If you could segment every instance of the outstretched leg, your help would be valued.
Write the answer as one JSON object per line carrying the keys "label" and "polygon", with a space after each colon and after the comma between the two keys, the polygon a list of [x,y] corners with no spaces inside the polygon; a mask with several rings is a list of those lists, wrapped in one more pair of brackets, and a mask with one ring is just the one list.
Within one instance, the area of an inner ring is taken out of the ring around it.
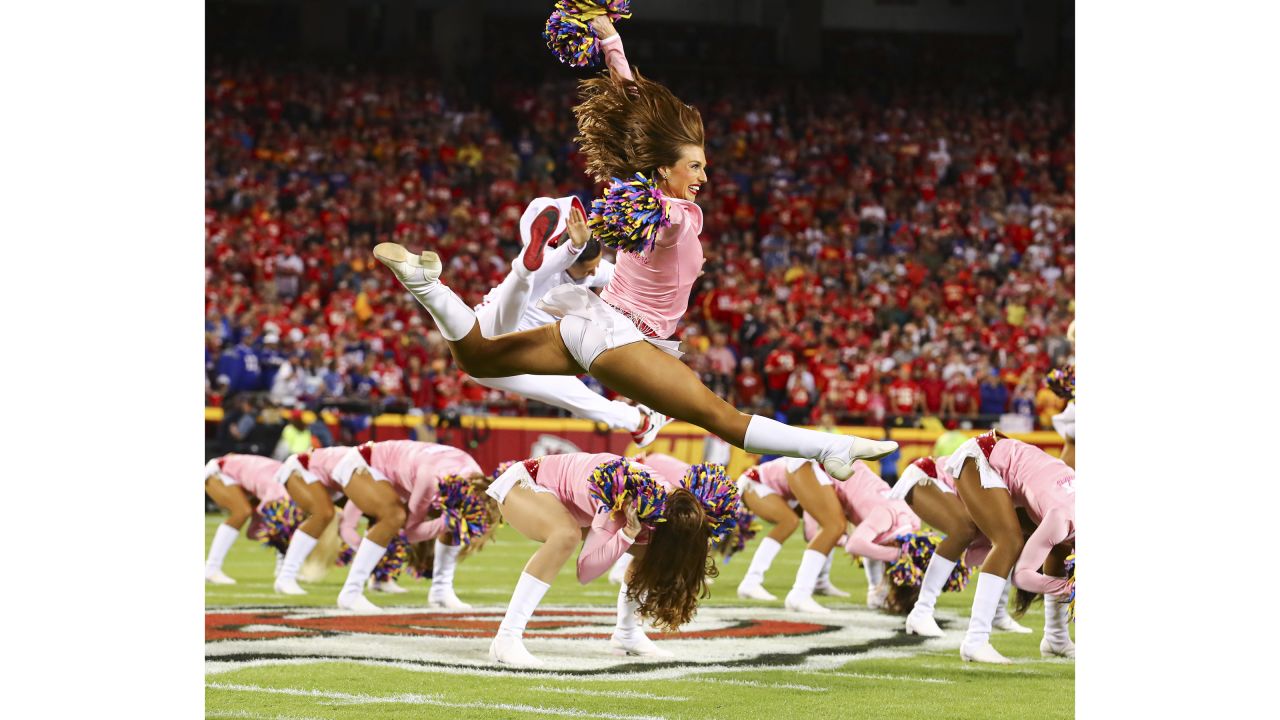
{"label": "outstretched leg", "polygon": [[[843,480],[852,474],[854,460],[883,458],[897,448],[896,443],[794,428],[760,416],[744,415],[706,388],[688,366],[648,343],[636,342],[605,350],[593,358],[590,373],[611,389],[665,414],[697,425],[750,452],[777,454],[819,460],[833,477]],[[433,251],[414,257],[396,243],[382,243],[373,249],[376,257],[394,271],[400,282],[430,311],[461,369],[474,377],[503,377],[521,374],[548,375],[577,375],[589,369],[580,366],[565,343],[559,323],[490,339],[483,336],[474,313],[460,298],[438,280],[443,265]]]}

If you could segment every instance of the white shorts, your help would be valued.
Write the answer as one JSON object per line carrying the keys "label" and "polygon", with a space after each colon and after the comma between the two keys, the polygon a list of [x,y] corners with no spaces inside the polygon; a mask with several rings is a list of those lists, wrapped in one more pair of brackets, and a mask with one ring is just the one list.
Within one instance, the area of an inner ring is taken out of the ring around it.
{"label": "white shorts", "polygon": [[[768,486],[762,483],[751,479],[745,472],[737,481],[737,486],[739,497],[742,497],[748,491],[754,492],[758,497],[763,498],[773,495],[777,495],[782,498],[777,492]],[[788,506],[794,509],[799,506],[798,500],[791,499],[785,501]],[[822,479],[825,475],[825,472],[819,478],[819,483],[828,485],[832,484],[830,478],[827,476],[827,482],[823,483]]]}
{"label": "white shorts", "polygon": [[570,284],[563,284],[552,289],[537,303],[537,307],[560,320],[560,334],[570,353],[583,369],[589,371],[594,360],[605,351],[637,342],[648,342],[677,358],[682,356],[678,341],[661,340],[644,336],[631,320],[586,288]]}
{"label": "white shorts", "polygon": [[218,464],[219,459],[215,458],[207,463],[205,467],[205,478],[206,482],[210,477],[217,475],[223,484],[229,486],[239,486],[240,484],[237,479],[225,473]]}
{"label": "white shorts", "polygon": [[282,485],[286,485],[289,478],[295,472],[301,476],[306,484],[313,484],[319,481],[318,476],[303,467],[296,454],[289,456],[277,471],[274,477],[275,481]]}
{"label": "white shorts", "polygon": [[933,486],[944,493],[955,494],[955,491],[944,483],[930,477],[913,463],[908,465],[890,491],[885,496],[892,499],[905,501],[911,490],[917,486]]}
{"label": "white shorts", "polygon": [[950,456],[945,469],[950,475],[958,480],[966,459],[972,457],[979,471],[981,486],[986,489],[999,488],[1009,490],[1007,485],[1000,474],[994,470],[978,443],[978,438],[971,438],[965,442]]}
{"label": "white shorts", "polygon": [[537,493],[544,493],[553,494],[550,490],[536,484],[523,462],[515,462],[502,473],[486,490],[486,494],[493,498],[500,504],[504,502],[506,496],[517,483]]}
{"label": "white shorts", "polygon": [[365,462],[364,458],[357,448],[351,448],[337,464],[332,474],[333,480],[341,487],[345,488],[356,470],[361,469],[368,471],[375,481],[389,482],[388,478],[380,471],[373,468]]}
{"label": "white shorts", "polygon": [[784,462],[784,466],[789,474],[795,473],[805,465],[809,464],[813,467],[814,474],[820,486],[832,486],[835,482],[825,471],[817,461],[803,458],[787,458]]}

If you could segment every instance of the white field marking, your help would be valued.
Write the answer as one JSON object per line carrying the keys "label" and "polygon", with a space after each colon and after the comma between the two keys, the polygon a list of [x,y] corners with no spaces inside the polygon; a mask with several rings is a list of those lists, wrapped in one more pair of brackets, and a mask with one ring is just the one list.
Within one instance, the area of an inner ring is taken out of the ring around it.
{"label": "white field marking", "polygon": [[630,690],[604,691],[544,686],[540,685],[526,689],[533,691],[589,696],[609,697],[625,699],[641,699],[676,702],[688,701],[689,698],[681,696],[665,696]]}
{"label": "white field marking", "polygon": [[268,715],[253,713],[241,710],[231,710],[227,711],[206,711],[205,718],[238,718],[248,720],[324,720],[326,719],[300,716],[278,715]]}
{"label": "white field marking", "polygon": [[1001,665],[989,663],[982,663],[962,662],[958,665],[949,666],[947,665],[923,664],[919,667],[931,669],[940,669],[963,672],[997,672],[1001,674],[1010,674],[1036,676],[1045,675],[1045,673],[1026,668],[1018,668],[1019,665],[1030,662],[1039,662],[1034,660],[1012,659],[1014,665]]}
{"label": "white field marking", "polygon": [[953,680],[941,678],[871,673],[865,673],[834,671],[823,672],[811,671],[803,671],[796,674],[817,675],[823,675],[831,677],[845,677],[874,680],[884,680],[942,684],[954,684]]}
{"label": "white field marking", "polygon": [[[691,682],[719,684],[748,687],[794,690],[813,692],[827,692],[827,688],[788,683],[768,683],[752,680],[744,680],[713,678],[690,678]],[[777,670],[786,668],[773,668]]]}
{"label": "white field marking", "polygon": [[600,718],[604,720],[668,720],[662,716],[642,715],[631,715],[597,712],[588,712],[576,709],[504,703],[454,702],[446,700],[440,695],[425,695],[413,693],[401,693],[383,696],[294,688],[280,688],[233,684],[209,683],[205,687],[214,689],[243,692],[258,692],[332,700],[344,705],[379,704],[410,704],[463,709],[468,708],[583,718]]}

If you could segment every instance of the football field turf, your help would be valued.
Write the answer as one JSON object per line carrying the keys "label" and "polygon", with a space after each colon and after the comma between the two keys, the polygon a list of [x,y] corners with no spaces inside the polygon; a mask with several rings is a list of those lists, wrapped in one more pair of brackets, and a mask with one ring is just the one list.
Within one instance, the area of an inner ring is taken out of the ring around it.
{"label": "football field turf", "polygon": [[[580,586],[570,561],[552,586],[526,632],[526,647],[548,664],[538,671],[498,670],[487,661],[487,649],[520,572],[536,545],[504,526],[493,543],[460,564],[454,581],[459,596],[476,607],[469,611],[431,611],[425,606],[429,581],[400,577],[407,594],[366,593],[387,614],[359,617],[336,610],[335,599],[347,569],[335,567],[322,582],[304,585],[311,594],[297,597],[273,594],[274,552],[242,536],[229,553],[223,570],[239,582],[233,586],[206,585],[206,716],[212,718],[314,719],[449,718],[685,718],[703,720],[770,718],[1066,718],[1074,716],[1074,660],[1041,660],[1042,606],[1036,603],[1022,620],[1034,634],[994,633],[992,644],[1015,663],[1006,667],[963,663],[957,654],[973,592],[945,593],[938,604],[938,620],[948,635],[927,641],[901,632],[902,618],[866,609],[864,572],[841,554],[832,568],[833,582],[853,595],[849,599],[817,598],[834,612],[828,615],[789,614],[776,602],[742,601],[734,592],[760,536],[722,569],[695,621],[671,638],[652,631],[649,636],[677,655],[674,659],[642,660],[608,653],[617,589],[604,578]],[[791,584],[805,544],[797,532],[785,545],[766,576],[765,587],[781,599]],[[206,515],[206,547],[222,517]]]}

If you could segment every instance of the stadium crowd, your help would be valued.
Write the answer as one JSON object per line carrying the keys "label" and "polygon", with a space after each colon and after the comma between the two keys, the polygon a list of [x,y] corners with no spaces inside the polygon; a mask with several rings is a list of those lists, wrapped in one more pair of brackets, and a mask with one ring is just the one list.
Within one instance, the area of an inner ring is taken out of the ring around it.
{"label": "stadium crowd", "polygon": [[[790,422],[913,423],[928,414],[953,427],[1016,412],[1043,429],[1062,402],[1042,385],[1043,374],[1071,353],[1064,331],[1074,314],[1074,158],[1072,112],[1061,97],[920,89],[883,99],[840,87],[801,88],[764,83],[752,93],[708,90],[688,95],[705,118],[710,181],[701,194],[706,264],[681,331],[689,362],[713,388],[745,410],[785,415]],[[572,81],[500,87],[487,103],[464,97],[419,74],[277,69],[212,64],[206,79],[206,401],[237,406],[231,396],[258,393],[273,405],[318,407],[354,404],[425,411],[527,412],[523,400],[472,383],[458,371],[424,311],[371,261],[370,247],[385,239],[442,252],[449,284],[472,304],[502,279],[518,249],[516,221],[534,196],[594,195],[573,142]]]}

